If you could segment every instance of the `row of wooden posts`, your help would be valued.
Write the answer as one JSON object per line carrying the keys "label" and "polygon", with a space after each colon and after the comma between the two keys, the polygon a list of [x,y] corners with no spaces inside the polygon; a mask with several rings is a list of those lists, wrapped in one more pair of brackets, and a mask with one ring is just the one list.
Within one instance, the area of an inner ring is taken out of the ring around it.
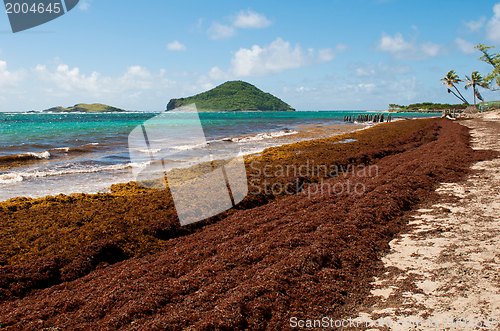
{"label": "row of wooden posts", "polygon": [[392,115],[389,113],[387,117],[384,117],[384,113],[380,113],[382,114],[364,114],[352,115],[348,115],[344,116],[344,122],[356,122],[360,123],[365,122],[372,122],[377,123],[384,122],[384,118],[385,119],[387,123],[392,121]]}
{"label": "row of wooden posts", "polygon": [[462,113],[464,111],[456,112],[455,109],[451,110],[450,109],[446,109],[442,111],[442,116],[444,116],[448,115],[453,118],[456,118],[458,113]]}

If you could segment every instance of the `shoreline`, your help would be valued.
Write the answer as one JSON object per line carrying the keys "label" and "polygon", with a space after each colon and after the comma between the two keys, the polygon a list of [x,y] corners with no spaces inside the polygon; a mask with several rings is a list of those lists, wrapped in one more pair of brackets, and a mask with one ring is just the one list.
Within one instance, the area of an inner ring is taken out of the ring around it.
{"label": "shoreline", "polygon": [[[371,125],[355,124],[354,126],[340,123],[331,125],[315,124],[308,124],[300,126],[296,129],[265,132],[243,135],[207,141],[209,142],[226,141],[245,142],[249,150],[240,153],[240,156],[249,157],[260,154],[266,149],[305,141],[334,136],[365,129],[371,127]],[[31,178],[29,173],[26,172],[30,166],[36,167],[38,165],[42,166],[48,162],[48,156],[44,158],[34,157],[26,161],[19,165],[14,162],[14,167],[0,163],[0,171],[20,169],[12,174],[8,172],[4,174],[0,174],[0,178],[4,177],[12,183],[21,182],[20,176]],[[116,182],[112,183],[108,186],[93,190],[68,192],[52,194],[48,192],[44,195],[34,197],[23,195],[8,198],[4,199],[0,198],[0,202],[4,202],[12,199],[28,197],[34,199],[39,199],[60,194],[68,195],[75,194],[86,194],[109,193],[111,185],[126,185],[135,181],[133,179],[128,181]],[[130,163],[109,165],[98,171],[89,171],[89,173],[103,174],[124,171],[133,167],[134,165]],[[56,173],[52,175],[49,173],[35,174],[34,178],[43,178],[55,176],[71,176],[88,173],[87,172],[62,174]],[[182,166],[170,168],[166,171],[185,169],[194,165],[187,163]],[[264,145],[257,149],[251,147],[253,142],[262,142]],[[21,156],[29,157],[33,154],[37,156],[42,153],[22,153]],[[78,161],[77,157],[71,160]],[[292,133],[284,133],[289,130]],[[42,152],[48,155],[48,151]],[[57,178],[61,181],[64,178]],[[91,145],[99,145],[95,143]]]}
{"label": "shoreline", "polygon": [[[24,293],[8,286],[2,292],[10,299],[0,305],[0,324],[9,326],[32,322],[36,312],[74,300],[81,302],[75,309],[57,311],[44,318],[43,327],[72,328],[83,323],[108,322],[128,304],[133,306],[142,326],[152,326],[149,318],[140,316],[146,308],[166,326],[180,326],[176,312],[185,311],[182,319],[194,327],[201,326],[236,328],[246,323],[256,329],[273,325],[275,329],[284,329],[290,314],[302,318],[320,313],[337,318],[352,315],[369,292],[369,281],[380,269],[379,255],[385,251],[392,236],[404,228],[405,222],[399,218],[410,207],[427,198],[441,180],[455,180],[467,173],[469,163],[478,158],[487,157],[487,153],[471,153],[467,146],[468,135],[460,125],[441,119],[425,119],[380,124],[367,130],[268,149],[254,159],[262,170],[266,166],[303,165],[309,160],[330,165],[376,164],[381,171],[374,177],[343,176],[323,179],[318,173],[305,177],[269,179],[282,184],[306,181],[306,190],[292,195],[250,195],[236,208],[211,219],[182,228],[177,225],[168,192],[150,191],[131,185],[118,185],[112,188],[114,194],[78,195],[40,200],[35,204],[27,198],[0,204],[0,217],[8,215],[10,236],[21,250],[4,251],[2,255],[11,257],[2,264],[14,264],[4,268],[15,283],[19,273],[46,283],[63,285],[30,292],[29,286]],[[361,196],[348,194],[334,195],[310,191],[325,180],[331,185],[356,180],[367,188]],[[160,308],[127,296],[136,282],[148,290],[148,298],[162,303]],[[118,247],[128,257],[123,262],[87,259]],[[102,302],[117,286],[122,288],[112,307]],[[273,311],[271,321],[258,314],[261,303]],[[193,303],[188,307],[170,300],[178,297]],[[15,249],[2,232],[3,246]],[[37,267],[23,265],[40,257]],[[81,319],[83,310],[97,314],[90,313],[89,320]],[[50,271],[40,280],[39,267]],[[245,305],[245,314],[237,313],[239,305]],[[316,302],[314,312],[307,302]],[[346,144],[337,143],[347,139],[355,140]],[[56,251],[59,258],[60,263],[52,257]],[[217,311],[234,318],[223,318]],[[193,289],[182,292],[179,286]],[[57,242],[50,242],[49,237],[58,238]],[[296,307],[293,312],[285,307]]]}
{"label": "shoreline", "polygon": [[[220,139],[213,141],[223,141],[228,140],[237,142],[249,138],[255,138],[259,136],[272,136],[266,140],[269,146],[264,146],[259,149],[240,153],[240,156],[246,159],[252,159],[261,155],[264,150],[271,148],[278,148],[282,146],[310,141],[315,140],[329,138],[360,131],[367,130],[383,123],[354,123],[355,127],[350,126],[340,123],[338,124],[325,125],[319,124],[311,124],[303,125],[301,129],[287,131],[296,131],[296,133],[273,136],[276,131],[259,133]],[[29,199],[44,199],[56,196],[61,194],[67,196],[78,194],[89,194],[110,193],[112,185],[126,186],[134,185],[135,181],[130,181],[113,183],[96,191],[96,190],[84,192],[79,191],[77,192],[59,193],[53,194],[48,193],[42,196],[32,197],[24,195],[12,197],[2,200],[0,197],[0,203],[7,202],[12,199],[28,198]],[[113,171],[121,171],[131,167],[130,164],[118,164],[109,166],[118,170],[102,170],[102,172]],[[194,164],[186,164],[183,166],[167,169],[167,171],[176,171],[191,168]],[[41,163],[38,162],[47,162],[44,160],[34,160],[33,165]],[[3,169],[0,163],[0,170],[13,169],[6,166]],[[31,165],[30,163],[26,163],[19,167],[21,170],[23,165]],[[0,176],[10,176],[9,172]],[[407,119],[395,119],[394,122]],[[51,175],[44,175],[40,177],[51,177]],[[17,182],[16,178],[12,178],[14,182]],[[283,132],[287,130],[277,131],[277,132]],[[34,153],[24,153],[27,154],[36,154]],[[65,174],[67,176],[73,174]]]}

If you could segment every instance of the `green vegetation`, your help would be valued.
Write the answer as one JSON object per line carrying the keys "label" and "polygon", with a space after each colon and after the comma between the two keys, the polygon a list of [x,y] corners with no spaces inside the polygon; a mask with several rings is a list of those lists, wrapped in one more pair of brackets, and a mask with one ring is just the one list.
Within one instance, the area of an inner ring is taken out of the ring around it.
{"label": "green vegetation", "polygon": [[483,111],[493,110],[496,109],[500,109],[500,101],[489,101],[487,102],[482,102],[478,103],[478,108]]}
{"label": "green vegetation", "polygon": [[467,104],[445,104],[426,102],[422,102],[424,103],[419,103],[411,104],[407,106],[392,104],[389,105],[390,111],[407,112],[436,112],[440,113],[444,110],[454,110],[456,111],[465,109],[467,106]]}
{"label": "green vegetation", "polygon": [[[458,84],[463,81],[461,80],[454,70],[450,70],[445,77],[440,80],[444,82],[440,84],[443,85],[447,85],[448,87],[448,93],[452,93],[454,95],[464,103],[468,105],[469,105],[468,101],[465,99],[458,89],[455,84]],[[457,91],[458,95],[454,92],[454,91],[450,89],[453,88]]]}
{"label": "green vegetation", "polygon": [[242,81],[229,81],[210,90],[191,97],[170,100],[167,106],[167,110],[172,110],[178,107],[190,104],[195,103],[198,110],[203,111],[292,111],[296,110],[278,98],[257,88],[253,85]]}
{"label": "green vegetation", "polygon": [[485,76],[485,81],[490,85],[493,81],[497,85],[497,89],[493,89],[498,91],[500,88],[500,54],[496,53],[490,54],[488,50],[494,48],[494,47],[485,46],[484,44],[478,44],[475,48],[482,52],[483,56],[478,59],[493,66],[493,71]]}
{"label": "green vegetation", "polygon": [[62,107],[55,107],[48,109],[42,111],[44,112],[88,112],[92,113],[97,112],[125,112],[125,110],[118,108],[98,103],[92,104],[76,104],[75,106],[66,108]]}
{"label": "green vegetation", "polygon": [[466,90],[471,87],[473,88],[474,102],[474,106],[476,106],[476,96],[479,100],[484,101],[483,97],[481,95],[478,90],[478,87],[483,87],[481,88],[489,89],[489,85],[478,71],[474,71],[470,77],[466,75],[466,80],[464,80],[468,83],[464,86]]}

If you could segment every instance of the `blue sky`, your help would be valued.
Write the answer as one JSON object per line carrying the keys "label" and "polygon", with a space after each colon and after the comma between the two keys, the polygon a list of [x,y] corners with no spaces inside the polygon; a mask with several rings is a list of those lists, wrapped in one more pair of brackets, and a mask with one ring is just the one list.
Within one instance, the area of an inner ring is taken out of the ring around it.
{"label": "blue sky", "polygon": [[[86,103],[100,102],[130,110],[162,111],[170,99],[199,93],[229,80],[243,80],[277,96],[299,110],[386,110],[389,103],[406,104],[417,102],[458,102],[438,81],[450,70],[455,70],[462,78],[475,70],[486,73],[492,70],[477,59],[481,54],[472,48],[479,43],[500,47],[500,2],[487,0],[475,1],[382,0],[292,1],[284,2],[262,1],[127,1],[80,0],[78,7],[57,19],[24,32],[12,34],[6,13],[0,14],[0,111],[22,111]],[[485,100],[500,100],[500,92],[483,92]],[[472,103],[472,90],[462,92]]]}

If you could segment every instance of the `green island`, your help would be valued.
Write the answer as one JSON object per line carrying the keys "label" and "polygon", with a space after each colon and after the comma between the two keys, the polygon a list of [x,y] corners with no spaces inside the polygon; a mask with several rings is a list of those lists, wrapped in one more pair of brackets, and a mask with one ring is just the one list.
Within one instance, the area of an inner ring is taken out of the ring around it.
{"label": "green island", "polygon": [[296,111],[291,106],[269,93],[264,92],[253,85],[242,81],[228,81],[208,91],[190,97],[175,99],[171,99],[167,106],[167,111],[183,106],[194,103],[199,111]]}
{"label": "green island", "polygon": [[77,104],[71,107],[65,108],[60,106],[47,109],[42,112],[84,112],[88,113],[109,112],[125,112],[125,110],[107,105],[98,103],[89,104],[85,104]]}

